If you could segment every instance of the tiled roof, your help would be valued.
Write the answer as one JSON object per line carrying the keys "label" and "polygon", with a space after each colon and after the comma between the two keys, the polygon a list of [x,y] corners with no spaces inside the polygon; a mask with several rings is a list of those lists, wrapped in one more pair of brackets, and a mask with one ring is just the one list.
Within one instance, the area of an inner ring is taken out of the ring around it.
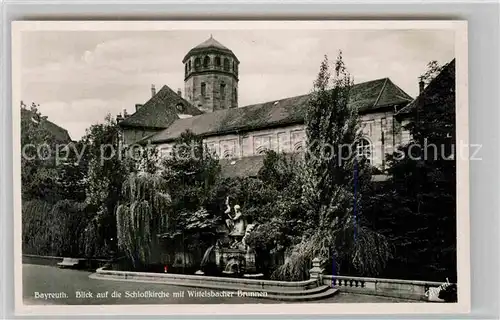
{"label": "tiled roof", "polygon": [[236,159],[221,159],[219,162],[221,166],[221,175],[226,178],[244,177],[248,177],[257,176],[260,169],[263,165],[264,156],[252,156],[248,157],[244,157]]}
{"label": "tiled roof", "polygon": [[194,48],[194,49],[209,48],[213,47],[225,50],[229,50],[229,49],[216,40],[211,36],[209,36],[211,37],[195,47]]}
{"label": "tiled roof", "polygon": [[183,63],[192,55],[197,53],[213,51],[218,52],[223,52],[228,54],[234,57],[235,60],[239,62],[237,58],[233,52],[225,46],[223,45],[218,41],[214,39],[211,34],[210,38],[201,43],[193,48],[187,53],[183,59]]}
{"label": "tiled roof", "polygon": [[[70,136],[67,130],[46,119],[46,120],[42,122],[42,127],[46,130],[51,134],[55,141],[60,142],[70,142],[72,141]],[[21,117],[33,117],[33,113],[30,110],[22,108],[24,109],[21,109]]]}
{"label": "tiled roof", "polygon": [[[176,120],[166,129],[148,138],[153,143],[159,143],[173,140],[189,129],[195,134],[205,136],[250,130],[262,129],[268,127],[303,123],[308,102],[309,94],[237,108],[217,111],[185,119]],[[384,78],[354,85],[351,89],[350,96],[350,104],[358,109],[360,113],[367,113],[388,106],[405,104],[413,99],[386,77]]]}
{"label": "tiled roof", "polygon": [[[162,129],[168,127],[173,122],[179,118],[178,114],[200,115],[202,112],[180,96],[170,88],[165,85],[149,100],[138,110],[136,112],[120,122],[120,126],[125,127],[141,127],[157,129]],[[178,110],[176,106],[182,104],[184,110]]]}
{"label": "tiled roof", "polygon": [[[245,157],[234,159],[221,159],[219,162],[221,166],[221,176],[225,178],[248,177],[256,177],[263,166],[263,161],[266,156],[260,155],[256,156]],[[370,179],[374,182],[385,182],[390,178],[384,174],[373,174]],[[297,161],[303,161],[303,153],[294,153],[296,154],[287,153],[286,155],[290,160]]]}
{"label": "tiled roof", "polygon": [[398,116],[407,116],[411,114],[413,110],[415,110],[416,106],[422,103],[427,99],[432,96],[436,94],[441,94],[440,87],[442,87],[438,84],[442,82],[446,79],[452,77],[451,81],[454,81],[455,73],[455,59],[454,59],[444,66],[442,71],[426,86],[422,93],[396,114]]}

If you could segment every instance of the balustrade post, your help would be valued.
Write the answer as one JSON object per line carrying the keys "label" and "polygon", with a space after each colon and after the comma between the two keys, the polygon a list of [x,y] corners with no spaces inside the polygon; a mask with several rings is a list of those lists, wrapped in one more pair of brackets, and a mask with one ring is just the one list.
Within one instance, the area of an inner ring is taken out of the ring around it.
{"label": "balustrade post", "polygon": [[312,267],[309,271],[310,277],[310,279],[319,281],[319,285],[322,285],[323,279],[324,269],[322,265],[322,261],[318,258],[317,257],[312,260]]}

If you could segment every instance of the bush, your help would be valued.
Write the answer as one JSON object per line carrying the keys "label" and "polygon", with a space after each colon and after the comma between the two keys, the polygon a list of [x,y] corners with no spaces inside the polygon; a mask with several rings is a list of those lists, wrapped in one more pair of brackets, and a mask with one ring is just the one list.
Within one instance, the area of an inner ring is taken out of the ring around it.
{"label": "bush", "polygon": [[80,238],[92,213],[89,207],[84,204],[68,200],[62,200],[53,205],[40,200],[32,200],[23,203],[22,216],[23,253],[54,256],[65,256],[78,257],[83,255],[80,249]]}

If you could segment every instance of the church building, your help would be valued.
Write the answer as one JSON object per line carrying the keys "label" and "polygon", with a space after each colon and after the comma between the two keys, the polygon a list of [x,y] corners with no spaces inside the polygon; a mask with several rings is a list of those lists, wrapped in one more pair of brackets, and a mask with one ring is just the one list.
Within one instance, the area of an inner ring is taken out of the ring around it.
{"label": "church building", "polygon": [[[137,103],[135,113],[118,117],[125,144],[144,143],[151,143],[158,146],[162,153],[167,154],[178,137],[187,130],[201,136],[209,149],[216,153],[221,160],[223,174],[230,176],[255,175],[262,165],[264,151],[269,149],[277,152],[294,153],[301,152],[305,146],[305,136],[304,118],[309,98],[308,94],[291,97],[240,107],[238,103],[239,60],[232,51],[210,36],[210,38],[190,50],[182,60],[184,67],[184,93],[177,92],[165,85],[158,91],[152,86],[151,98],[142,105]],[[384,170],[386,154],[396,150],[397,146],[409,140],[409,134],[403,128],[404,123],[395,115],[414,99],[410,96],[388,78],[383,78],[356,84],[351,89],[349,104],[358,110],[361,119],[363,138],[358,145],[358,151],[364,154],[375,167]]]}

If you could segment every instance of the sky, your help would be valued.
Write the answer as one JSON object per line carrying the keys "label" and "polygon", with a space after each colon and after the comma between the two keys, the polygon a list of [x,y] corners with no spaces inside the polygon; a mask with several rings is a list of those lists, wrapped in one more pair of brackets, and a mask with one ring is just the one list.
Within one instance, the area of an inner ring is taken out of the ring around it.
{"label": "sky", "polygon": [[184,67],[181,60],[191,48],[206,40],[212,34],[214,38],[233,51],[240,61],[239,78],[239,106],[274,100],[309,93],[325,54],[333,61],[341,49],[346,66],[356,83],[387,77],[412,97],[418,95],[418,76],[425,72],[427,63],[435,59],[442,65],[454,59],[454,32],[449,30],[212,30],[143,31],[24,31],[21,40],[21,93],[23,101],[28,105],[34,102],[40,105],[40,111],[51,121],[67,129],[73,140],[78,140],[92,124],[103,122],[107,114],[116,115],[126,109],[128,113],[134,113],[136,103],[145,103],[151,96],[151,84],[159,88],[166,84],[174,90],[180,89],[184,93]]}

